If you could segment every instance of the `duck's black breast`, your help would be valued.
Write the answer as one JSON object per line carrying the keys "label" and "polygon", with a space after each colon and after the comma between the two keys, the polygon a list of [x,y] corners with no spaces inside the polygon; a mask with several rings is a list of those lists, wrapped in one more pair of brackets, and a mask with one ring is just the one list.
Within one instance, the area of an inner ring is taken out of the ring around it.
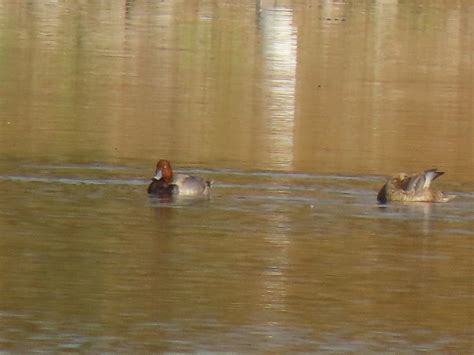
{"label": "duck's black breast", "polygon": [[387,195],[386,191],[387,185],[386,183],[380,190],[378,193],[377,198],[378,202],[382,204],[388,203],[387,202]]}
{"label": "duck's black breast", "polygon": [[161,180],[162,179],[158,180],[153,179],[149,186],[147,190],[148,194],[151,194],[161,196],[170,196],[174,194],[175,193],[176,185],[172,184],[169,184]]}

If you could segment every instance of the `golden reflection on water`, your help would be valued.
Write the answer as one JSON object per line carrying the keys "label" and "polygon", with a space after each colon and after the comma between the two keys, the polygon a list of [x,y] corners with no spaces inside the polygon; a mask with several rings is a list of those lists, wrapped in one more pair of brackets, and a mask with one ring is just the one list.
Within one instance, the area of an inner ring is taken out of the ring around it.
{"label": "golden reflection on water", "polygon": [[[472,10],[467,0],[441,5],[433,2],[368,4],[325,3],[257,2],[257,7],[229,2],[165,2],[147,5],[134,1],[107,7],[82,3],[49,5],[33,3],[29,6],[3,0],[0,12],[3,64],[0,69],[5,85],[1,89],[4,120],[1,129],[1,145],[5,155],[21,159],[54,157],[66,161],[110,161],[133,160],[142,164],[161,155],[187,164],[354,174],[387,174],[401,170],[415,171],[434,166],[450,171],[446,178],[468,183],[473,177],[472,42],[468,19]],[[12,12],[19,18],[13,23],[8,21]]]}
{"label": "golden reflection on water", "polygon": [[[333,171],[343,170],[386,173],[407,169],[422,169],[425,165],[443,166],[461,180],[470,181],[472,174],[473,131],[472,90],[472,59],[465,55],[469,50],[470,35],[458,26],[451,26],[452,22],[463,24],[466,20],[462,12],[466,3],[460,2],[446,10],[450,20],[446,23],[436,15],[439,9],[422,10],[429,4],[405,5],[392,2],[383,6],[364,9],[349,7],[342,4],[334,5],[336,13],[330,16],[322,14],[320,8],[316,7],[297,13],[296,18],[332,18],[344,16],[347,22],[321,21],[322,25],[328,22],[326,31],[301,31],[298,35],[299,51],[297,98],[296,161],[306,160],[310,151],[318,169]],[[451,20],[457,15],[456,21]]]}

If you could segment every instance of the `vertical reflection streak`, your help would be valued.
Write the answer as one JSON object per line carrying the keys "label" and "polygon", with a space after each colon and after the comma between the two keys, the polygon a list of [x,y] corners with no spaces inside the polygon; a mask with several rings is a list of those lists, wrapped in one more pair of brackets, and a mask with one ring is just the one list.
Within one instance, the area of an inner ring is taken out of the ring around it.
{"label": "vertical reflection streak", "polygon": [[[296,31],[293,25],[293,13],[292,9],[272,4],[260,3],[261,7],[256,10],[260,13],[260,27],[262,35],[262,51],[264,59],[265,106],[264,117],[266,123],[264,140],[267,159],[277,166],[282,169],[291,169],[293,161],[295,102],[296,72]],[[287,313],[287,294],[288,280],[287,275],[289,262],[288,258],[291,232],[288,227],[291,222],[289,216],[284,213],[275,213],[268,218],[269,228],[272,232],[267,234],[265,238],[274,252],[272,259],[267,262],[266,269],[262,274],[262,290],[261,297],[266,310],[273,313],[277,313],[281,316]],[[270,333],[279,325],[275,321],[265,325]]]}
{"label": "vertical reflection streak", "polygon": [[266,112],[269,116],[267,120],[268,123],[265,146],[268,151],[268,159],[283,169],[291,168],[293,161],[293,135],[295,108],[296,54],[296,31],[293,25],[293,9],[277,7],[265,7],[264,3],[260,11],[260,20],[262,35],[262,47],[265,60],[265,81],[267,96]]}

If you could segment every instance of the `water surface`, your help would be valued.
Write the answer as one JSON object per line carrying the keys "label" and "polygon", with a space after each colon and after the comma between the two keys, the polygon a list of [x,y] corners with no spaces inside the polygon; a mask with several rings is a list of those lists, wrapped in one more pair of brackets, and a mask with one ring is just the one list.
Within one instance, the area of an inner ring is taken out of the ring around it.
{"label": "water surface", "polygon": [[[275,352],[442,352],[469,353],[473,351],[473,291],[474,170],[472,92],[472,4],[468,1],[367,2],[271,1],[227,1],[23,2],[0,0],[0,349],[13,352],[41,351],[120,352],[198,351]],[[419,171],[433,166],[447,172],[435,185],[458,197],[447,204],[376,204],[376,194],[388,173]],[[146,188],[158,158],[169,158],[178,172],[199,175],[214,181],[211,198],[161,201],[146,196]]]}

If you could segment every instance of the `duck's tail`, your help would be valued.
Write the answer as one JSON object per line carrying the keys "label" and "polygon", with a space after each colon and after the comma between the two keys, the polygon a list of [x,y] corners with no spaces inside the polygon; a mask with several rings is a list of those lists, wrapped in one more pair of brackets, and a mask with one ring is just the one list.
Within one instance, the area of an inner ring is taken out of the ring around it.
{"label": "duck's tail", "polygon": [[457,197],[455,196],[457,195],[444,195],[441,201],[442,202],[447,202]]}

